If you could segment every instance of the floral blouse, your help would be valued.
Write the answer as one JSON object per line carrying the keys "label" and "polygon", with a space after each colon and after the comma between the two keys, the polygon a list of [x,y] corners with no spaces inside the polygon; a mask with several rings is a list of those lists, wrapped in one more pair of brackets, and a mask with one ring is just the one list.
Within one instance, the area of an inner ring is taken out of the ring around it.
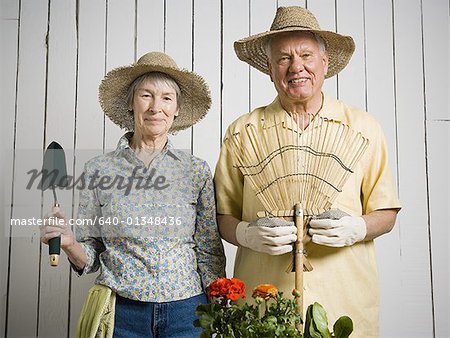
{"label": "floral blouse", "polygon": [[200,294],[212,281],[225,276],[225,259],[223,247],[217,228],[213,184],[210,170],[206,162],[183,151],[173,149],[169,140],[166,146],[154,159],[148,168],[136,156],[128,143],[133,133],[128,133],[121,138],[115,151],[94,158],[86,163],[80,196],[76,233],[77,239],[84,248],[88,258],[86,266],[78,274],[87,274],[101,269],[95,283],[108,286],[121,296],[140,301],[163,302],[185,299]]}

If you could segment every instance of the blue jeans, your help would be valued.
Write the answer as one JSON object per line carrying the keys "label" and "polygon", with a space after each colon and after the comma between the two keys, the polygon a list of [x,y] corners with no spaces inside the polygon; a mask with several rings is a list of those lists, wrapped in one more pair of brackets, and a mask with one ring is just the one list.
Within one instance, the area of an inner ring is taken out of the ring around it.
{"label": "blue jeans", "polygon": [[199,337],[202,330],[193,326],[193,321],[197,318],[195,314],[196,306],[207,303],[207,299],[205,294],[201,294],[184,300],[161,303],[147,302],[142,302],[116,296],[114,332],[114,338],[136,338],[140,337],[153,338],[188,338]]}

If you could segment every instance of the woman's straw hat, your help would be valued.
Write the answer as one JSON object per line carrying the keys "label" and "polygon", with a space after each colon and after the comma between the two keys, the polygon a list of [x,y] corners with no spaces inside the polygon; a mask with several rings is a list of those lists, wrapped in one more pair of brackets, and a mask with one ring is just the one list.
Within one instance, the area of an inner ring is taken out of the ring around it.
{"label": "woman's straw hat", "polygon": [[169,75],[179,85],[181,92],[181,105],[179,114],[175,119],[169,131],[171,133],[188,128],[204,117],[208,111],[211,105],[210,91],[204,79],[199,75],[195,73],[184,69],[180,69],[172,58],[166,54],[159,52],[151,52],[142,56],[136,63],[129,66],[119,67],[112,70],[108,73],[102,81],[99,88],[99,100],[102,108],[106,115],[116,124],[124,129],[134,131],[134,118],[132,112],[129,111],[127,103],[127,92],[129,87],[136,78],[148,72],[160,72]]}
{"label": "woman's straw hat", "polygon": [[269,74],[267,62],[266,45],[268,39],[276,35],[284,32],[305,31],[309,31],[321,36],[325,43],[329,61],[328,71],[325,77],[328,78],[340,72],[348,63],[354,51],[355,47],[353,39],[349,36],[345,36],[329,31],[321,30],[316,18],[310,11],[301,7],[294,6],[290,7],[280,7],[278,8],[270,30],[239,40],[234,43],[234,49],[239,59],[249,64],[264,73]]}

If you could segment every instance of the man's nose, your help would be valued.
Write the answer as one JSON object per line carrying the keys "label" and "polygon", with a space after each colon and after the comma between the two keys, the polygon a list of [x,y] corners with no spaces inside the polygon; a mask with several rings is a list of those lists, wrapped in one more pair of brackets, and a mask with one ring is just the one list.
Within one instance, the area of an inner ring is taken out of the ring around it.
{"label": "man's nose", "polygon": [[300,57],[296,56],[294,58],[293,56],[290,66],[290,71],[295,73],[298,72],[302,71],[304,69],[304,65],[303,61]]}

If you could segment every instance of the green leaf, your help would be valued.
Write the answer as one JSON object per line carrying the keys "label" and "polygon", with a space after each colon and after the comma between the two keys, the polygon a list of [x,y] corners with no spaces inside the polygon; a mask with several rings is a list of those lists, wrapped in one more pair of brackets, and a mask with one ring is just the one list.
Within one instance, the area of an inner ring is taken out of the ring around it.
{"label": "green leaf", "polygon": [[308,306],[305,318],[304,334],[304,338],[321,338],[320,333],[316,331],[314,324],[312,312],[313,308],[312,304]]}
{"label": "green leaf", "polygon": [[337,338],[346,338],[350,336],[350,335],[353,331],[353,323],[350,317],[346,316],[342,316],[337,320],[333,326],[334,336]]}
{"label": "green leaf", "polygon": [[326,313],[324,309],[319,303],[315,302],[312,307],[312,318],[314,325],[317,330],[321,335],[321,337],[326,338],[331,338],[331,334],[328,328],[328,322]]}

